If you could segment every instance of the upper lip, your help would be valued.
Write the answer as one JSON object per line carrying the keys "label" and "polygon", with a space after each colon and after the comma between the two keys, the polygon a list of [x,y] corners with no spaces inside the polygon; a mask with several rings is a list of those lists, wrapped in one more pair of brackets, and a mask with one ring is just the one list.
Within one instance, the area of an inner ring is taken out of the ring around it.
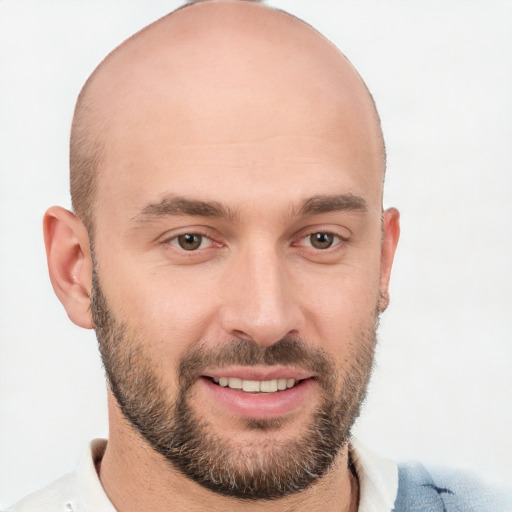
{"label": "upper lip", "polygon": [[290,379],[301,380],[314,377],[311,372],[303,369],[283,366],[252,367],[242,366],[231,366],[224,368],[207,370],[201,373],[203,377],[219,378],[223,377],[232,378],[239,378],[243,380],[266,381],[277,379]]}

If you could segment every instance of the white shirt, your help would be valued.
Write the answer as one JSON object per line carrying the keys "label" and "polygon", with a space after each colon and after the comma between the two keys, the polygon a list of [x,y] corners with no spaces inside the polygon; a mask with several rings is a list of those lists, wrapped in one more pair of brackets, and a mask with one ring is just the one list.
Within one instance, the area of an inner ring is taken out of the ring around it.
{"label": "white shirt", "polygon": [[[9,512],[116,512],[102,486],[97,473],[95,464],[100,460],[104,453],[107,440],[97,439],[90,443],[83,459],[78,468],[47,487],[28,496],[15,505]],[[390,512],[393,508],[398,488],[398,468],[395,462],[378,456],[370,451],[356,439],[352,438],[350,445],[350,450],[359,481],[360,491],[360,497],[359,512]]]}

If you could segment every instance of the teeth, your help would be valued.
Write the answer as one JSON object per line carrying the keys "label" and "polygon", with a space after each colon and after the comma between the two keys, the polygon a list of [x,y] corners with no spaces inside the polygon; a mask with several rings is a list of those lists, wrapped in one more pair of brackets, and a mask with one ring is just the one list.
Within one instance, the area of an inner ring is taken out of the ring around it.
{"label": "teeth", "polygon": [[279,390],[282,391],[294,387],[296,382],[295,379],[276,379],[264,381],[243,380],[239,378],[233,378],[221,377],[219,378],[213,378],[213,381],[223,387],[227,387],[253,393],[273,393]]}
{"label": "teeth", "polygon": [[229,387],[233,389],[243,389],[243,380],[239,378],[229,378],[228,381],[228,387]]}
{"label": "teeth", "polygon": [[260,390],[260,382],[258,381],[243,380],[242,383],[242,389],[247,392],[259,392]]}
{"label": "teeth", "polygon": [[277,379],[273,379],[275,380],[267,381],[262,381],[260,384],[260,391],[263,392],[276,392],[278,388]]}

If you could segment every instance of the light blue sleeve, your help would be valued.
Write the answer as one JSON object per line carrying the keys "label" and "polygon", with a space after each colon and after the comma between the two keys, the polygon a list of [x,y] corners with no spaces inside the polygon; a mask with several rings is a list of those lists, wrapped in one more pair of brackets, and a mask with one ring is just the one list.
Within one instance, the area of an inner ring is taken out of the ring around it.
{"label": "light blue sleeve", "polygon": [[477,478],[470,474],[459,471],[439,470],[429,471],[419,463],[399,465],[399,487],[394,509],[395,512],[512,512],[512,492],[495,489],[483,483]]}

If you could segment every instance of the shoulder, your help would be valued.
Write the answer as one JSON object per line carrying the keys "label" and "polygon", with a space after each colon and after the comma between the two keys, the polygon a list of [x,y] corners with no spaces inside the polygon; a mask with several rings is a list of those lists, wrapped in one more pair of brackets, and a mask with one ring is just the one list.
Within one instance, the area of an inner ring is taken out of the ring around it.
{"label": "shoulder", "polygon": [[96,470],[96,464],[103,456],[106,446],[106,440],[98,439],[92,441],[88,446],[78,468],[74,471],[66,475],[47,487],[30,495],[23,499],[6,512],[83,512],[87,511],[98,512],[116,512],[104,491]]}
{"label": "shoulder", "polygon": [[6,512],[73,512],[72,502],[76,489],[76,472],[72,472],[62,477],[47,487],[33,493],[24,498]]}
{"label": "shoulder", "polygon": [[399,485],[394,510],[398,512],[427,511],[452,512],[512,512],[512,496],[510,492],[503,492],[484,483],[475,476],[463,471],[452,471],[444,469],[428,470],[422,465],[417,463],[399,465]]}

